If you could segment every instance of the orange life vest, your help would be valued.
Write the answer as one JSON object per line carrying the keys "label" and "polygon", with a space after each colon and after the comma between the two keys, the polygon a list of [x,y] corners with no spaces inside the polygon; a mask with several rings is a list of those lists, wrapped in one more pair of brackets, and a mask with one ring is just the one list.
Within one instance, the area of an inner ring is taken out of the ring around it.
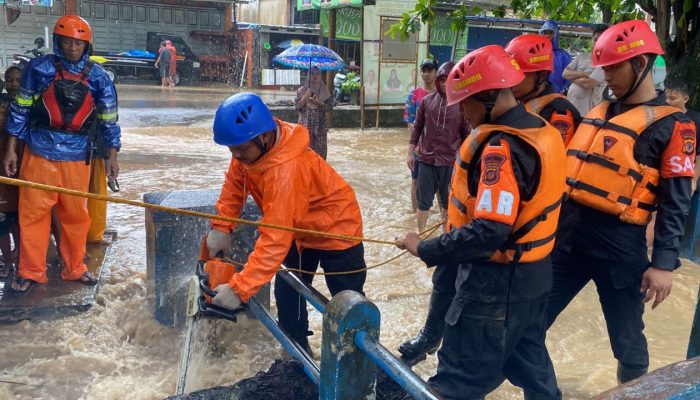
{"label": "orange life vest", "polygon": [[177,71],[177,62],[178,60],[175,46],[171,45],[168,49],[171,55],[171,59],[170,66],[169,74],[173,77],[176,75]]}
{"label": "orange life vest", "polygon": [[[565,114],[561,114],[555,110],[550,117],[548,122],[553,126],[558,129],[560,133],[566,147],[575,133],[574,119],[571,111],[567,110]],[[566,97],[558,93],[553,93],[532,99],[524,104],[525,107],[528,112],[539,115],[544,108],[558,98],[562,98],[566,99]]]}
{"label": "orange life vest", "polygon": [[565,151],[558,131],[548,124],[543,128],[519,129],[501,125],[481,125],[470,134],[461,147],[456,161],[451,186],[450,203],[448,207],[448,229],[468,224],[473,218],[476,202],[476,193],[469,192],[469,163],[481,161],[474,158],[475,153],[494,132],[502,132],[519,137],[537,151],[541,163],[540,180],[537,190],[530,200],[520,201],[518,214],[511,234],[505,244],[493,254],[490,260],[499,263],[526,263],[541,260],[551,253],[554,246],[555,237],[565,180],[564,166],[565,162]]}
{"label": "orange life vest", "polygon": [[640,134],[655,122],[680,110],[670,106],[639,106],[606,121],[605,116],[610,102],[603,101],[589,112],[580,125],[573,139],[567,148],[567,183],[570,197],[578,203],[609,214],[618,215],[622,221],[633,224],[645,225],[650,221],[652,212],[656,209],[656,191],[658,186],[660,173],[658,169],[641,164],[634,157],[634,146]]}

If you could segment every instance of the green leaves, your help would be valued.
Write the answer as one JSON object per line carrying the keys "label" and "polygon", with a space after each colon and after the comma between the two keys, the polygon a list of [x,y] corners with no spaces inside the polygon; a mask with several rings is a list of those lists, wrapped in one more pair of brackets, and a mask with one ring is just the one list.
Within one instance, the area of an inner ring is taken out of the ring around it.
{"label": "green leaves", "polygon": [[677,24],[678,28],[685,30],[687,24],[687,20],[686,16],[689,15],[692,10],[693,10],[694,2],[693,0],[682,0],[683,2],[683,7],[682,5],[683,12],[679,19],[678,17]]}
{"label": "green leaves", "polygon": [[[399,22],[391,25],[390,29],[385,32],[385,35],[389,35],[393,40],[398,33],[400,41],[404,41],[408,39],[410,34],[419,32],[421,24],[435,24],[435,8],[437,5],[437,0],[418,0],[413,10],[403,14]],[[467,23],[466,16],[487,15],[484,10],[476,6],[472,6],[462,3],[458,9],[446,14],[452,17],[451,24],[451,30],[455,32],[461,32],[466,29]],[[498,17],[506,16],[507,6],[501,6],[493,10],[494,15]]]}
{"label": "green leaves", "polygon": [[406,41],[411,33],[416,33],[420,28],[420,22],[415,15],[411,15],[408,13],[404,13],[399,21],[391,26],[383,35],[390,36],[393,41],[398,33],[400,41]]}
{"label": "green leaves", "polygon": [[[512,11],[521,18],[535,18],[550,19],[589,23],[599,21],[607,23],[614,23],[631,19],[640,19],[644,16],[640,7],[649,10],[656,10],[659,0],[511,0],[509,6],[500,6],[489,11],[496,17],[505,17],[508,11]],[[410,33],[419,32],[421,23],[426,24],[435,23],[435,10],[439,0],[417,0],[415,8],[407,13],[403,14],[399,22],[392,26],[384,35],[390,35],[393,40],[398,33],[400,40],[404,41],[408,39]],[[465,16],[486,15],[486,11],[478,7],[468,6],[464,0],[459,8],[449,13],[452,17],[451,29],[456,32],[464,31],[467,25]],[[686,29],[690,18],[693,12],[697,12],[697,0],[668,0],[668,8],[673,4],[682,3],[683,14],[678,17],[677,22],[679,28]]]}
{"label": "green leaves", "polygon": [[419,32],[421,23],[426,24],[434,23],[435,19],[435,8],[437,5],[437,0],[417,0],[414,10],[407,13],[403,13],[400,20],[396,24],[392,24],[389,30],[384,33],[394,39],[398,33],[400,41],[406,41],[409,37],[411,33]]}
{"label": "green leaves", "polygon": [[356,79],[357,75],[353,72],[349,72],[346,76],[346,80],[340,84],[340,87],[343,92],[350,93],[356,91],[360,89],[360,82]]}

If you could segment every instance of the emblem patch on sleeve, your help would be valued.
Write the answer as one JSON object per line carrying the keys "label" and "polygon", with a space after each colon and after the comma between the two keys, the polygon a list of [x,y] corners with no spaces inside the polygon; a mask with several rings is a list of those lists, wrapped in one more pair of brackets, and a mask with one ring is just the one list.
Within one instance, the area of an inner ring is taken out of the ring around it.
{"label": "emblem patch on sleeve", "polygon": [[501,140],[501,145],[490,145],[485,148],[481,158],[481,177],[475,204],[474,217],[477,218],[499,222],[510,225],[514,224],[517,218],[520,198],[518,184],[512,166],[510,149],[506,140]]}
{"label": "emblem patch on sleeve", "polygon": [[693,122],[688,123],[676,122],[673,133],[662,155],[661,166],[661,176],[665,178],[682,177],[693,177],[694,173],[696,150],[696,133]]}
{"label": "emblem patch on sleeve", "polygon": [[500,178],[500,172],[501,166],[505,163],[506,159],[503,155],[499,154],[488,154],[483,157],[482,162],[483,167],[482,174],[482,182],[486,185],[492,185],[498,182]]}

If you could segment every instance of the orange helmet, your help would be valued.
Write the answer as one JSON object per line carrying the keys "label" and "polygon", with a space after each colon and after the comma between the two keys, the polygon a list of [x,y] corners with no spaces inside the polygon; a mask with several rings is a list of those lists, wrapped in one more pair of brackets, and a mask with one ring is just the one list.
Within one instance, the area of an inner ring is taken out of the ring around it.
{"label": "orange helmet", "polygon": [[92,30],[88,22],[84,19],[75,15],[66,15],[57,20],[54,29],[53,34],[72,38],[82,40],[90,44],[92,43]]}
{"label": "orange helmet", "polygon": [[464,56],[449,73],[446,85],[446,90],[448,105],[453,105],[477,93],[488,90],[510,88],[521,82],[525,77],[518,63],[507,54],[503,47],[496,45],[489,45],[476,50]]}
{"label": "orange helmet", "polygon": [[643,54],[650,54],[662,55],[664,52],[656,35],[650,28],[648,24],[641,20],[632,20],[619,23],[610,27],[603,33],[596,42],[592,52],[592,63],[594,67],[601,67],[616,64],[630,59]]}
{"label": "orange helmet", "polygon": [[553,48],[550,40],[541,35],[529,34],[525,34],[517,37],[511,40],[506,47],[505,50],[520,66],[523,72],[549,71],[550,73],[554,71]]}

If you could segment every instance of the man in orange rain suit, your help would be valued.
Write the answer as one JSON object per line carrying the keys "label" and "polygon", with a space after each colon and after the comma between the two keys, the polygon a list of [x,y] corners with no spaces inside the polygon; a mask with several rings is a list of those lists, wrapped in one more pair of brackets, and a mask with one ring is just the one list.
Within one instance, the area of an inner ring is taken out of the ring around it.
{"label": "man in orange rain suit", "polygon": [[526,77],[522,82],[512,88],[513,93],[517,100],[523,102],[527,111],[539,115],[560,131],[566,147],[581,121],[581,115],[574,105],[569,102],[565,96],[554,91],[548,77],[554,70],[553,50],[551,41],[544,36],[528,34],[519,36],[510,41],[505,49],[520,66]]}
{"label": "man in orange rain suit", "polygon": [[[107,208],[107,201],[88,199],[87,205],[91,223],[87,237],[87,242],[106,245],[110,243],[102,238],[106,230]],[[106,159],[109,157],[104,153],[104,147],[100,145],[101,141],[97,137],[94,157],[90,166],[90,173],[89,192],[100,195],[107,195]]]}
{"label": "man in orange rain suit", "polygon": [[176,86],[177,78],[177,52],[175,47],[170,40],[165,40],[166,48],[171,54],[171,59],[169,71],[169,82],[170,87]]}
{"label": "man in orange rain suit", "polygon": [[[88,191],[93,146],[88,138],[91,131],[96,129],[108,151],[108,174],[115,178],[118,174],[117,152],[120,147],[120,128],[117,122],[117,97],[115,88],[103,69],[89,60],[92,38],[91,26],[79,16],[63,16],[57,21],[53,32],[54,54],[33,59],[24,72],[19,93],[11,105],[7,128],[10,135],[7,152],[3,160],[3,166],[8,176],[14,176],[17,170],[17,158],[14,142],[18,139],[27,141],[19,179],[83,191]],[[14,291],[26,292],[33,284],[46,282],[46,259],[52,208],[56,210],[61,226],[60,254],[64,264],[61,276],[63,280],[72,280],[91,285],[97,283],[97,278],[88,270],[83,260],[86,252],[86,239],[90,224],[86,199],[57,193],[22,187],[19,192],[19,217],[21,236],[20,257],[17,275],[11,285]]]}
{"label": "man in orange rain suit", "polygon": [[[309,147],[309,133],[305,127],[277,120],[258,96],[252,93],[239,93],[225,100],[216,112],[213,128],[215,143],[229,147],[232,157],[220,197],[216,206],[219,214],[228,217],[238,217],[249,193],[262,210],[264,223],[273,224],[358,237],[362,235],[362,220],[360,210],[353,190],[331,166]],[[282,230],[259,227],[259,238],[242,271],[234,275],[228,284],[223,284],[215,288],[218,293],[213,299],[214,304],[234,310],[258,292],[260,288],[271,280],[282,262],[288,267],[313,272],[320,266],[327,272],[362,270],[356,273],[326,277],[326,282],[332,296],[343,290],[352,290],[362,293],[366,276],[363,245],[360,241],[335,239],[305,235]],[[282,279],[276,279],[274,290],[280,326],[305,349],[309,351],[306,301]],[[230,248],[230,233],[236,225],[214,220],[207,238],[208,254],[215,255]],[[311,284],[314,275],[302,274],[300,279]]]}

